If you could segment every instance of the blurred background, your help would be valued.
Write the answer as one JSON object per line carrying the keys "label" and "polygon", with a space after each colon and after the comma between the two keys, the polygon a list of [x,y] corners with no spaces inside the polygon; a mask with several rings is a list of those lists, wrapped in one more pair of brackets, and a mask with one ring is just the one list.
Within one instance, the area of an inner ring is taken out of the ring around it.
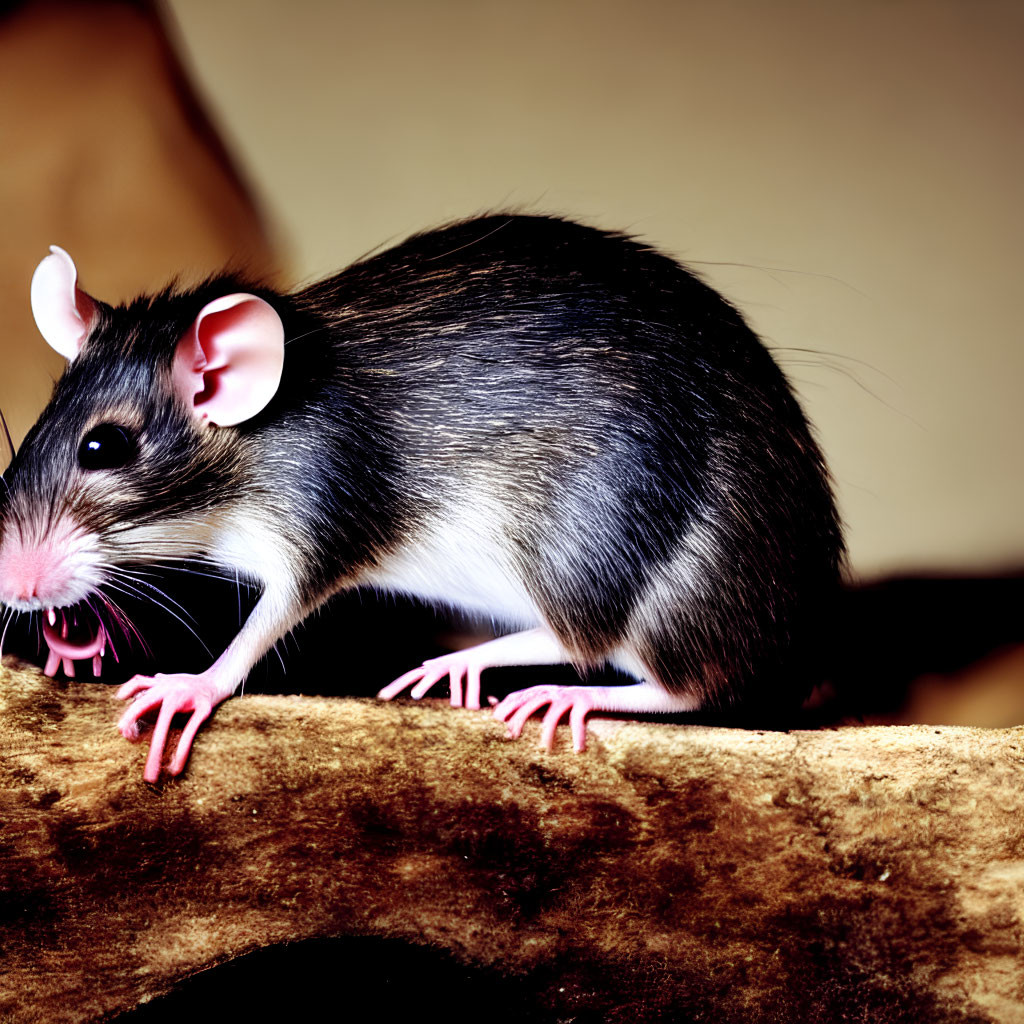
{"label": "blurred background", "polygon": [[[686,262],[740,307],[797,386],[833,470],[851,553],[851,579],[829,640],[830,678],[805,720],[1013,724],[1024,722],[1024,540],[1022,273],[1024,6],[1017,0],[396,0],[168,0],[163,2],[0,2],[0,404],[18,441],[45,403],[62,361],[39,340],[28,305],[30,275],[52,242],[72,252],[87,290],[112,301],[234,264],[286,286],[330,273],[372,248],[447,220],[497,208],[560,213],[636,234]],[[444,991],[450,1020],[477,1020],[482,995],[496,1019],[529,1019],[522,991],[469,976],[460,965],[361,942],[360,948],[298,945],[197,976],[176,993],[136,1011],[132,1023],[174,1021],[230,987],[232,1007],[257,1021],[322,1006],[324,977],[336,988],[339,961],[354,961],[380,1020],[419,1011],[425,985]],[[458,638],[458,627],[409,604],[357,594],[337,600],[254,673],[246,688],[366,693]],[[246,613],[233,594],[172,579],[165,586],[193,617],[191,628],[154,607],[133,610],[153,653],[126,652],[113,676],[141,669],[206,667]],[[34,656],[36,637],[28,626],[6,646]]]}
{"label": "blurred background", "polygon": [[1024,61],[1024,4],[994,0],[847,0],[835,3],[745,0],[551,0],[347,3],[172,0],[168,5],[196,80],[278,232],[290,276],[302,279],[328,274],[372,247],[451,218],[506,205],[564,213],[640,235],[690,264],[739,306],[790,371],[834,469],[854,568],[862,574],[1024,562],[1024,336]]}
{"label": "blurred background", "polygon": [[1020,566],[1024,566],[1022,267],[1024,8],[1017,0],[776,0],[587,0],[317,2],[313,0],[169,0],[165,3],[8,3],[0,29],[3,234],[0,238],[0,308],[5,320],[0,401],[17,440],[42,408],[60,363],[39,340],[28,313],[28,282],[51,241],[72,251],[87,289],[110,300],[234,263],[288,286],[330,273],[375,247],[450,219],[498,208],[560,213],[637,234],[685,262],[738,305],[794,380],[832,468],[848,538],[855,605],[840,649],[849,672],[862,675],[921,653],[904,675],[954,672],[986,651],[1000,681],[988,706],[1024,718],[1010,696],[1023,688]]}

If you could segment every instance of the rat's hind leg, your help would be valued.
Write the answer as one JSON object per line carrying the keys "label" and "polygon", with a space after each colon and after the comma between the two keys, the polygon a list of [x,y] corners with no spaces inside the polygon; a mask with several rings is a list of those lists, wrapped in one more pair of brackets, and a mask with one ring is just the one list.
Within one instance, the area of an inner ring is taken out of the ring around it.
{"label": "rat's hind leg", "polygon": [[[510,738],[519,738],[528,718],[544,709],[540,745],[551,750],[558,725],[567,715],[574,749],[579,752],[586,748],[586,716],[594,711],[641,714],[695,712],[707,703],[708,689],[704,680],[708,665],[703,659],[711,655],[702,644],[702,631],[689,628],[682,613],[666,616],[652,615],[641,605],[634,613],[630,627],[633,638],[606,652],[607,663],[639,681],[631,685],[539,685],[509,694],[494,709],[494,716],[507,724]],[[660,680],[674,681],[670,690]]]}
{"label": "rat's hind leg", "polygon": [[[510,693],[494,707],[494,717],[507,724],[509,738],[519,738],[527,718],[547,706],[542,723],[541,746],[551,750],[558,724],[568,714],[574,749],[585,750],[585,717],[592,711],[635,713],[663,713],[696,711],[703,702],[695,692],[674,693],[649,680],[652,675],[635,654],[619,648],[609,659],[612,664],[641,681],[632,685],[604,686],[543,684]],[[475,709],[480,707],[481,673],[485,668],[569,663],[574,660],[549,629],[541,627],[495,639],[479,645],[429,660],[390,683],[379,692],[378,698],[390,700],[408,689],[411,698],[420,699],[437,683],[447,676],[450,680],[451,706]]]}
{"label": "rat's hind leg", "polygon": [[390,700],[411,686],[410,696],[416,699],[423,697],[435,683],[448,676],[450,681],[451,706],[480,709],[480,673],[487,668],[502,666],[521,666],[555,664],[568,661],[569,657],[551,632],[544,627],[530,630],[508,635],[453,653],[429,660],[390,683],[377,694],[380,699]]}

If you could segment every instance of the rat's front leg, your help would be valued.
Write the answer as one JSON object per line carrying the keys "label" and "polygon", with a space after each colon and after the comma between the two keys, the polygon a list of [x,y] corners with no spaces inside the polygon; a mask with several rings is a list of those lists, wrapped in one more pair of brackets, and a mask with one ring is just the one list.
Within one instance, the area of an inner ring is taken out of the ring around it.
{"label": "rat's front leg", "polygon": [[122,735],[131,740],[139,739],[139,720],[159,707],[143,778],[149,783],[158,780],[172,718],[179,713],[190,714],[168,768],[170,775],[178,775],[184,769],[196,734],[215,706],[233,694],[255,664],[279,638],[301,620],[304,609],[289,591],[278,591],[267,587],[239,634],[210,668],[198,674],[180,673],[135,676],[118,689],[116,696],[122,699],[134,698],[118,723]]}

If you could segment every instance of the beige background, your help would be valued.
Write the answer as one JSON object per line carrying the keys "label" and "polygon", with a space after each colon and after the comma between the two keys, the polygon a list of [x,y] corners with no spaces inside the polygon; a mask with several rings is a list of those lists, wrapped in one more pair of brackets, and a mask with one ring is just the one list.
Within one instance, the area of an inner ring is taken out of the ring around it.
{"label": "beige background", "polygon": [[899,0],[694,2],[539,0],[493,2],[170,0],[171,9],[199,85],[281,233],[297,279],[326,274],[376,245],[456,216],[506,206],[572,214],[600,225],[630,229],[687,261],[740,305],[796,381],[834,470],[855,568],[863,575],[907,569],[989,569],[1024,563],[1021,301],[1021,202],[1024,3]]}

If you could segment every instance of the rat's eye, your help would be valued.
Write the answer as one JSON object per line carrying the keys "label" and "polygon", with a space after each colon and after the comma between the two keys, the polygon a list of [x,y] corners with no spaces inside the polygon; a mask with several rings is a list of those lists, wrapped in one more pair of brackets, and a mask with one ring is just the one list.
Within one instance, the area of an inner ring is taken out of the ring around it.
{"label": "rat's eye", "polygon": [[123,467],[135,458],[137,451],[137,443],[134,433],[126,427],[111,423],[104,423],[94,427],[85,435],[78,450],[78,463],[84,470],[113,469]]}

